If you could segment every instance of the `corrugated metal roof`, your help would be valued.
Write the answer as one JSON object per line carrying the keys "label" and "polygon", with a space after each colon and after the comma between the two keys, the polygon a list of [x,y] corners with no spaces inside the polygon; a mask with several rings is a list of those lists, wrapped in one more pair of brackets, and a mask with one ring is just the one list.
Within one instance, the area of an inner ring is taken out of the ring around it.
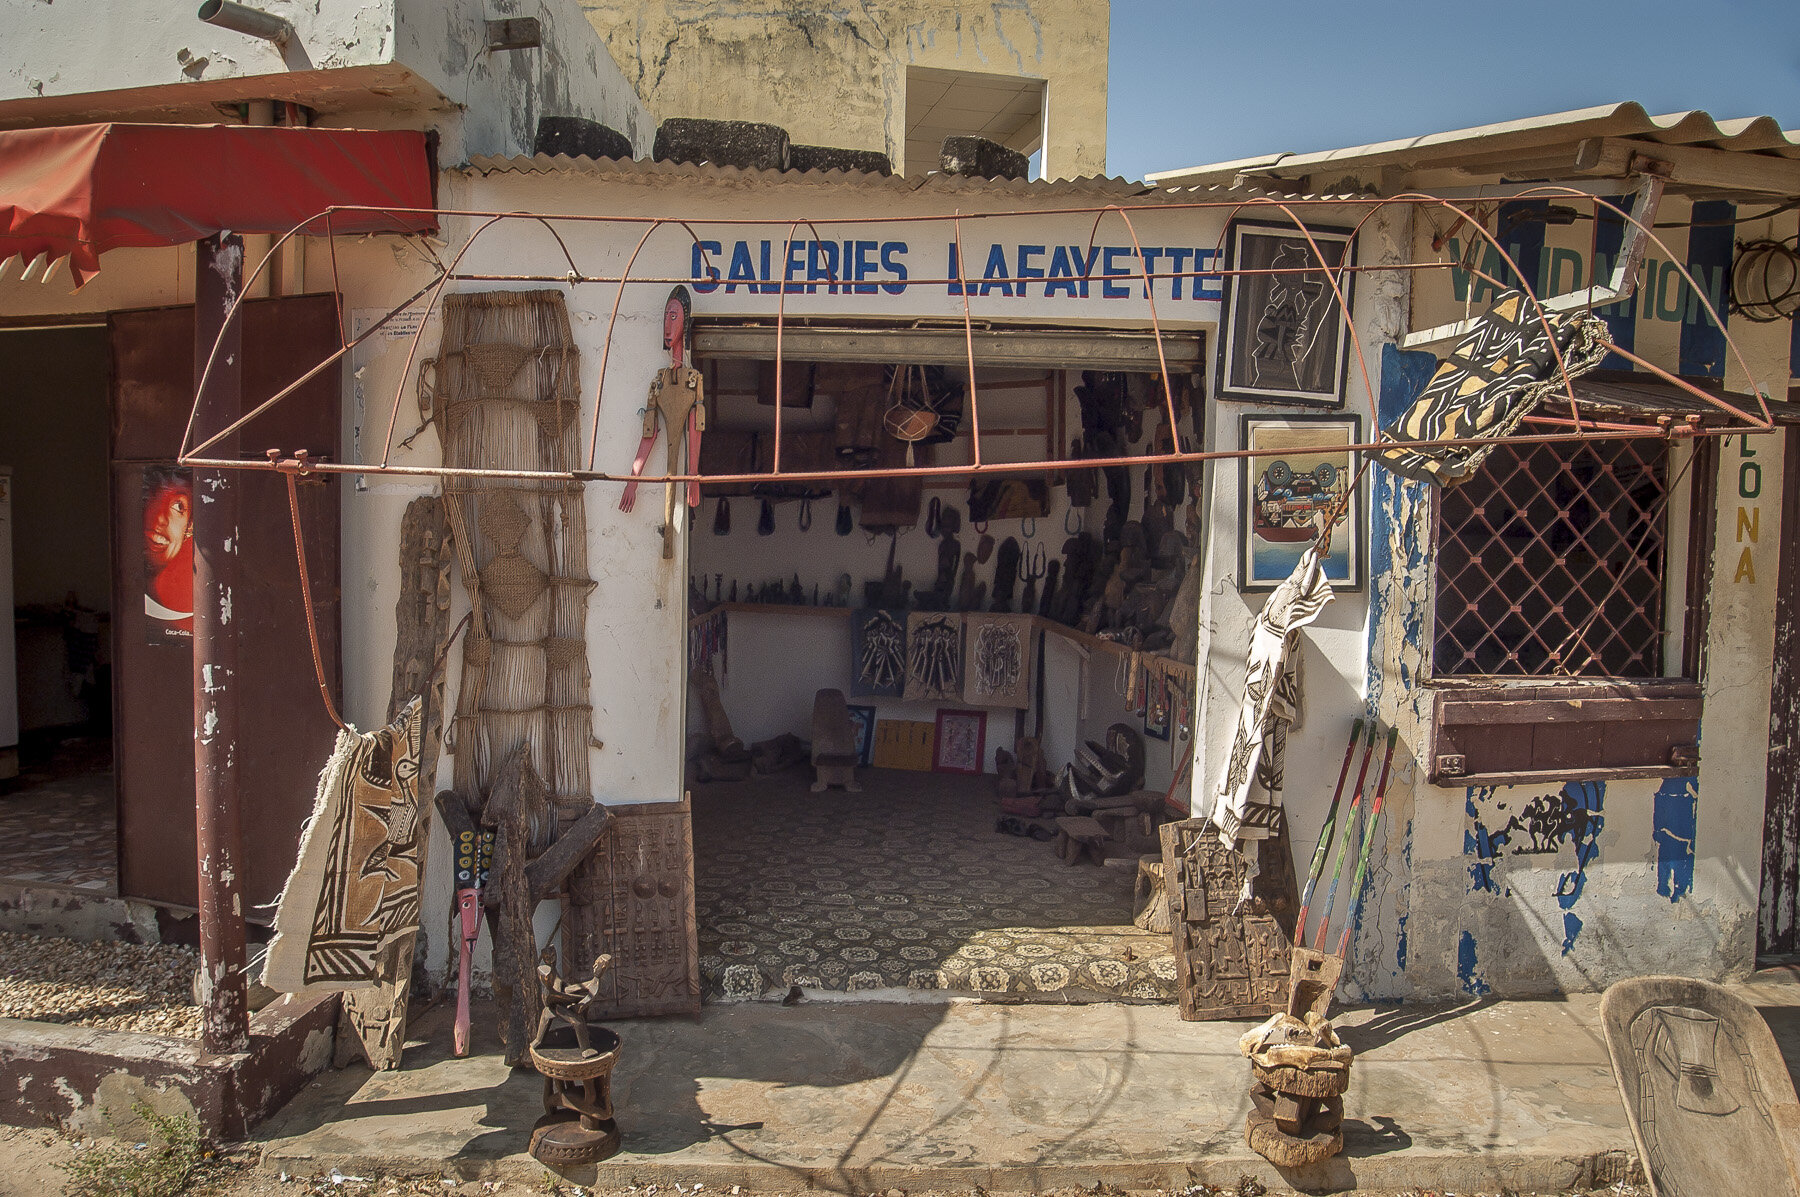
{"label": "corrugated metal roof", "polygon": [[1654,116],[1633,101],[1354,147],[1304,154],[1281,153],[1153,173],[1146,180],[1161,186],[1231,182],[1242,174],[1295,177],[1375,166],[1422,167],[1447,158],[1467,156],[1471,151],[1500,154],[1600,137],[1615,137],[1800,159],[1800,130],[1784,131],[1774,118],[1765,116],[1719,121],[1700,110]]}
{"label": "corrugated metal roof", "polygon": [[654,184],[703,182],[734,185],[850,187],[918,194],[1013,194],[1037,197],[1076,196],[1117,199],[1140,197],[1157,191],[1146,183],[1096,176],[1051,181],[996,178],[987,179],[938,173],[904,176],[842,170],[777,171],[712,164],[681,163],[643,159],[601,159],[540,154],[535,156],[473,156],[468,169],[484,175],[500,173],[605,175],[610,178]]}

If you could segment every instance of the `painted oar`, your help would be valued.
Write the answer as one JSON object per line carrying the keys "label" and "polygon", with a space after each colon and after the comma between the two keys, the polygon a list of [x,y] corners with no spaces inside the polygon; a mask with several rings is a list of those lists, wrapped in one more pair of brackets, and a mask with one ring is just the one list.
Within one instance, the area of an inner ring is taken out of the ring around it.
{"label": "painted oar", "polygon": [[1387,747],[1356,870],[1349,890],[1345,924],[1336,953],[1340,959],[1346,959],[1355,923],[1355,913],[1360,902],[1375,831],[1382,813],[1386,787],[1397,738],[1397,728],[1389,730]]}
{"label": "painted oar", "polygon": [[1362,796],[1378,728],[1378,721],[1371,719],[1367,725],[1367,738],[1355,788],[1343,835],[1339,837],[1339,841],[1325,903],[1314,945],[1314,951],[1323,952],[1325,939],[1333,911],[1344,859],[1350,840],[1352,831],[1358,828]]}
{"label": "painted oar", "polygon": [[1304,943],[1309,905],[1317,883],[1321,875],[1334,833],[1345,783],[1357,743],[1362,734],[1364,720],[1359,716],[1353,723],[1330,808],[1311,861],[1301,900],[1296,929],[1296,941]]}

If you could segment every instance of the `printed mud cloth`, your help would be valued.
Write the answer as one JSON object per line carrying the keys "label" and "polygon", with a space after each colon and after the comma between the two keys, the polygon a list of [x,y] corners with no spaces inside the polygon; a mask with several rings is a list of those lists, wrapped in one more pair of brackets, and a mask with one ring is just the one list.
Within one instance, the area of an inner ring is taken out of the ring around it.
{"label": "printed mud cloth", "polygon": [[1454,486],[1472,476],[1485,456],[1539,404],[1562,390],[1564,374],[1571,379],[1594,369],[1610,350],[1604,322],[1587,313],[1548,314],[1520,291],[1505,291],[1436,369],[1421,394],[1400,417],[1381,431],[1386,439],[1407,442],[1481,437],[1478,444],[1416,448],[1402,444],[1375,451],[1375,460],[1408,479]]}
{"label": "printed mud cloth", "polygon": [[297,861],[278,901],[274,932],[266,960],[263,982],[276,991],[291,993],[337,991],[375,984],[381,979],[380,954],[390,942],[417,929],[420,911],[419,863],[422,837],[418,790],[423,706],[416,697],[403,708],[394,722],[370,734],[343,730],[321,776],[314,809],[304,831]]}
{"label": "printed mud cloth", "polygon": [[1240,851],[1240,841],[1268,838],[1278,823],[1287,731],[1300,712],[1301,690],[1298,645],[1301,629],[1315,621],[1333,595],[1315,546],[1308,547],[1292,574],[1277,587],[1256,619],[1248,656],[1243,698],[1223,773],[1207,814],[1222,843]]}

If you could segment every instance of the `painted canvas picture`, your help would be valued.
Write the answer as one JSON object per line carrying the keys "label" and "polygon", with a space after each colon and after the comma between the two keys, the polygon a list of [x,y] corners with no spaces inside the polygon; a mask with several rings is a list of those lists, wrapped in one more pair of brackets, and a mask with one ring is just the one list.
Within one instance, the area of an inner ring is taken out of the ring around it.
{"label": "painted canvas picture", "polygon": [[987,712],[951,709],[937,710],[936,717],[934,770],[939,772],[977,774],[983,772]]}
{"label": "painted canvas picture", "polygon": [[847,709],[855,731],[855,748],[858,764],[864,767],[871,765],[877,707],[862,705],[849,705]]}
{"label": "painted canvas picture", "polygon": [[1360,416],[1295,416],[1279,417],[1243,417],[1243,447],[1270,455],[1244,458],[1240,467],[1240,591],[1271,591],[1292,573],[1307,546],[1330,524],[1328,551],[1323,560],[1326,576],[1338,590],[1360,590],[1364,584],[1362,493],[1349,494],[1358,464],[1348,446],[1362,441]]}
{"label": "painted canvas picture", "polygon": [[[1309,226],[1310,239],[1292,226],[1235,221],[1227,230],[1226,270],[1250,272],[1225,275],[1225,351],[1220,357],[1218,397],[1229,400],[1341,407],[1349,339],[1327,269],[1354,262],[1352,230]],[[1347,306],[1353,301],[1354,274],[1346,272],[1336,277]]]}

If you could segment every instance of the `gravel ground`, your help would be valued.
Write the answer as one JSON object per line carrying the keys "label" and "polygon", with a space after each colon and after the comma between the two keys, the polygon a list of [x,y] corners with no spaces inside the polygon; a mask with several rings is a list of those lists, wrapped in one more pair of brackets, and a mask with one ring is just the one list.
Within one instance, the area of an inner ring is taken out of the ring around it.
{"label": "gravel ground", "polygon": [[0,1016],[90,1027],[191,1038],[199,1037],[202,1012],[192,1003],[191,988],[198,957],[192,949],[166,945],[147,946],[112,942],[85,942],[0,932]]}

